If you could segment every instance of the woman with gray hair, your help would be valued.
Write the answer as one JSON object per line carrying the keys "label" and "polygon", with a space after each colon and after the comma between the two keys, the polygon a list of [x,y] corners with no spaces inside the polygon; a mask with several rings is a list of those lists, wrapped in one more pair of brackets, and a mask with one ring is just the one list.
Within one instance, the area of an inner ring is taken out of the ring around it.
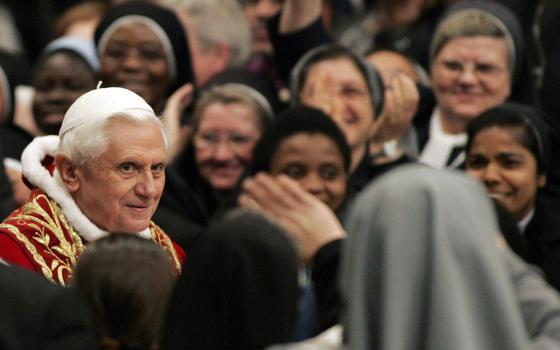
{"label": "woman with gray hair", "polygon": [[511,99],[520,102],[530,103],[534,101],[534,94],[527,90],[532,86],[526,67],[525,52],[520,24],[514,14],[504,6],[497,3],[485,1],[465,1],[456,4],[450,8],[438,26],[432,40],[430,51],[430,56],[432,87],[435,97],[435,108],[423,110],[428,113],[415,117],[414,123],[417,132],[420,152],[419,160],[437,168],[458,167],[464,162],[465,129],[469,122],[483,111]]}
{"label": "woman with gray hair", "polygon": [[229,200],[235,189],[238,182],[251,163],[253,148],[268,123],[274,116],[267,99],[256,90],[246,85],[235,83],[227,83],[212,87],[204,92],[197,101],[190,123],[190,136],[184,150],[180,153],[166,172],[168,181],[163,196],[161,205],[156,214],[157,219],[172,236],[182,242],[189,241],[193,230],[192,223],[206,225],[210,219],[226,202],[229,207]]}

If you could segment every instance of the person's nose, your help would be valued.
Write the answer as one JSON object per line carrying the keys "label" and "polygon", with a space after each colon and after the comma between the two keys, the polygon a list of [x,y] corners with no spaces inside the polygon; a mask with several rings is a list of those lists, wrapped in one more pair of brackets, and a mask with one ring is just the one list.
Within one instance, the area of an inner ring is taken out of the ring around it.
{"label": "person's nose", "polygon": [[150,198],[155,198],[158,194],[158,188],[156,184],[156,180],[151,170],[142,172],[138,176],[138,181],[135,188],[137,194],[143,197]]}
{"label": "person's nose", "polygon": [[139,50],[135,49],[129,49],[126,54],[123,60],[122,64],[124,68],[131,70],[136,70],[141,68],[143,64],[140,54]]}
{"label": "person's nose", "polygon": [[489,163],[485,168],[482,173],[482,179],[487,188],[491,188],[495,186],[500,183],[501,179],[501,174],[500,169],[498,165],[493,163]]}
{"label": "person's nose", "polygon": [[59,85],[55,85],[48,91],[47,96],[49,102],[51,103],[55,103],[64,101],[68,98],[68,94],[66,90],[63,86]]}
{"label": "person's nose", "polygon": [[465,85],[472,85],[477,83],[478,81],[478,77],[476,73],[476,68],[474,65],[470,64],[464,64],[462,69],[459,74],[458,78],[459,82]]}
{"label": "person's nose", "polygon": [[303,188],[308,192],[316,196],[318,196],[323,193],[325,189],[324,184],[322,180],[317,173],[313,172],[309,172],[300,182]]}
{"label": "person's nose", "polygon": [[214,155],[214,159],[218,161],[227,161],[231,159],[234,155],[234,153],[228,141],[221,141],[215,146]]}

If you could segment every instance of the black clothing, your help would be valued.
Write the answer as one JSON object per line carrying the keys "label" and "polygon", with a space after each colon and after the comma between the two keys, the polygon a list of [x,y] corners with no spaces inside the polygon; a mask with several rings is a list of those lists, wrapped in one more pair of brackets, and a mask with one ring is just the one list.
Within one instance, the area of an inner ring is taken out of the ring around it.
{"label": "black clothing", "polygon": [[535,209],[535,213],[525,230],[524,235],[527,247],[527,254],[524,258],[530,263],[538,266],[543,270],[546,280],[554,287],[560,291],[560,202],[557,197],[551,197],[544,195],[540,195],[537,199]]}
{"label": "black clothing", "polygon": [[29,84],[30,76],[30,66],[24,57],[16,55],[0,50],[0,69],[4,74],[7,80],[6,82],[8,86],[2,88],[2,96],[1,96],[3,103],[3,115],[0,116],[0,120],[3,120],[3,124],[6,125],[12,124],[15,108],[15,88],[19,85],[25,85]]}
{"label": "black clothing", "polygon": [[95,332],[93,324],[88,313],[86,304],[81,300],[77,291],[72,288],[63,288],[20,268],[0,264],[0,329],[0,349],[13,350],[54,350],[97,349]]}
{"label": "black clothing", "polygon": [[200,88],[203,91],[212,87],[228,83],[238,83],[252,88],[262,94],[266,98],[275,114],[281,110],[281,104],[273,81],[267,77],[253,72],[245,68],[230,68],[212,77],[212,78]]}
{"label": "black clothing", "polygon": [[239,212],[215,226],[202,236],[190,255],[171,299],[162,337],[161,349],[218,350],[261,350],[274,343],[288,342],[291,338],[296,316],[298,293],[298,258],[294,247],[281,230],[259,215]]}
{"label": "black clothing", "polygon": [[182,153],[177,156],[170,169],[176,173],[173,178],[180,186],[173,188],[170,186],[168,190],[178,191],[183,194],[190,197],[194,195],[195,201],[192,206],[196,206],[197,211],[197,215],[193,217],[189,214],[189,218],[200,224],[207,224],[218,209],[227,196],[226,194],[219,193],[213,189],[209,182],[204,179],[200,173],[196,162],[194,145],[191,139],[186,146]]}
{"label": "black clothing", "polygon": [[3,149],[3,157],[11,158],[19,161],[21,159],[21,155],[26,146],[33,140],[34,136],[30,134],[25,130],[14,124],[11,124],[0,127],[0,142]]}
{"label": "black clothing", "polygon": [[289,82],[290,73],[300,58],[311,49],[326,44],[333,43],[332,39],[326,31],[322,24],[320,17],[308,27],[302,29],[291,33],[285,34],[279,33],[279,29],[280,14],[268,20],[267,25],[270,41],[273,46],[276,65],[281,78],[286,82]]}
{"label": "black clothing", "polygon": [[351,173],[347,182],[347,186],[345,199],[343,203],[336,213],[339,219],[344,219],[347,211],[354,198],[372,181],[379,176],[392,169],[400,165],[414,161],[407,156],[404,155],[397,159],[388,163],[377,165],[373,164],[371,159],[367,153],[366,153],[354,171]]}
{"label": "black clothing", "polygon": [[313,258],[312,265],[312,270],[311,277],[316,296],[319,313],[320,322],[323,329],[327,329],[341,321],[340,320],[341,313],[340,294],[338,288],[338,278],[340,261],[342,245],[344,241],[342,238],[328,243],[319,249]]}
{"label": "black clothing", "polygon": [[195,193],[186,181],[177,173],[173,167],[166,168],[166,182],[160,202],[156,211],[153,217],[153,221],[159,226],[189,255],[193,244],[200,236],[204,232],[204,227],[208,224],[209,218],[207,213],[203,206],[199,196]]}
{"label": "black clothing", "polygon": [[509,211],[502,205],[497,201],[493,200],[494,207],[496,212],[500,232],[506,241],[509,247],[519,256],[526,260],[527,256],[527,245],[524,237],[520,231],[515,219]]}
{"label": "black clothing", "polygon": [[557,100],[560,95],[560,70],[556,64],[560,59],[560,38],[557,34],[558,21],[560,17],[560,3],[556,0],[495,0],[509,7],[516,14],[521,23],[527,45],[527,51],[532,72],[531,80],[526,80],[526,84],[531,81],[537,89],[540,105],[543,110],[560,122],[560,105]]}

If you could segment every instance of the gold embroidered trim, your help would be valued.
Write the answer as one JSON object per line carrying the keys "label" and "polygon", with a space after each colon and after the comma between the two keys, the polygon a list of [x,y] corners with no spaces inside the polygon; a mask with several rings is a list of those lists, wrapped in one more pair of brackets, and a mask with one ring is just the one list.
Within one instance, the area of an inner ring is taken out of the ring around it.
{"label": "gold embroidered trim", "polygon": [[22,234],[18,228],[12,225],[2,223],[0,225],[0,229],[4,229],[8,230],[11,234],[21,242],[31,254],[36,263],[41,267],[41,271],[46,278],[54,282],[53,275],[47,264],[41,255],[38,253],[36,248],[29,240],[24,234]]}
{"label": "gold embroidered trim", "polygon": [[171,255],[172,261],[175,265],[175,268],[178,274],[180,274],[182,270],[182,265],[174,246],[169,236],[158,226],[152,222],[150,229],[152,237],[152,240],[166,250]]}
{"label": "gold embroidered trim", "polygon": [[[32,254],[47,278],[53,280],[53,273],[55,273],[56,279],[61,285],[66,285],[66,281],[71,279],[73,270],[78,256],[85,251],[85,247],[81,238],[68,222],[63,212],[56,202],[52,201],[44,194],[38,194],[33,200],[25,204],[20,212],[7,219],[6,222],[15,221],[15,222],[24,221],[26,225],[34,229],[33,235],[30,237],[39,244],[44,247],[44,252],[52,257],[49,267],[41,255],[37,253],[37,248],[28,240],[30,239],[18,231],[20,235],[26,239],[22,242]],[[59,242],[58,246],[51,244],[51,239],[54,236]],[[45,274],[45,268],[49,270],[49,275]],[[42,265],[37,259],[42,259]],[[41,204],[45,205],[47,209],[43,208]],[[31,245],[33,249],[28,246]],[[63,231],[66,230],[67,234]]]}

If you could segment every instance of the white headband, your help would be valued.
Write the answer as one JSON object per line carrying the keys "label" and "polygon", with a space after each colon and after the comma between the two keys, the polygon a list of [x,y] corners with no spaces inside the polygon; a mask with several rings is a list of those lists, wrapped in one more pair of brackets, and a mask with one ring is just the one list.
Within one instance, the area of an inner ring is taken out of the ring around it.
{"label": "white headband", "polygon": [[118,29],[124,25],[134,23],[140,23],[146,25],[158,38],[162,44],[169,69],[169,78],[173,81],[176,77],[176,61],[171,42],[165,31],[163,29],[158,23],[149,18],[137,15],[128,15],[120,18],[107,27],[107,28],[100,37],[98,45],[98,53],[100,58],[102,56],[106,48],[108,42],[111,37],[116,31]]}

